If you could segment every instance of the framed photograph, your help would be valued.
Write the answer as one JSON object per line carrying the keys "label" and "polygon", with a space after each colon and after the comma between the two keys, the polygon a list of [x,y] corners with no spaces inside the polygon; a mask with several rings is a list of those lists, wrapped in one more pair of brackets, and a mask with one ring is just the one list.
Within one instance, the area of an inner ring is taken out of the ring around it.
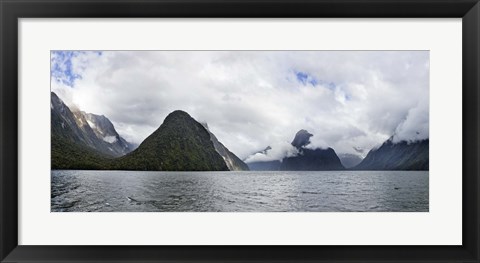
{"label": "framed photograph", "polygon": [[138,262],[230,261],[293,262],[316,261],[479,262],[479,139],[479,24],[480,6],[476,0],[456,1],[246,1],[39,1],[1,1],[1,146],[1,262],[92,262],[115,261]]}

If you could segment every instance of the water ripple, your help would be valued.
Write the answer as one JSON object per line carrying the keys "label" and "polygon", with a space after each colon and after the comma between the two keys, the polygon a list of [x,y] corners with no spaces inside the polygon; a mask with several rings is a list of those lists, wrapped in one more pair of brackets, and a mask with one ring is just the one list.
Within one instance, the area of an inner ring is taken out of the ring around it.
{"label": "water ripple", "polygon": [[71,211],[82,212],[94,211],[107,212],[220,212],[268,212],[272,211],[297,212],[337,212],[344,211],[377,212],[428,211],[429,207],[428,172],[402,171],[369,171],[287,172],[145,172],[117,171],[67,171],[60,170],[51,172],[51,212],[67,212]]}

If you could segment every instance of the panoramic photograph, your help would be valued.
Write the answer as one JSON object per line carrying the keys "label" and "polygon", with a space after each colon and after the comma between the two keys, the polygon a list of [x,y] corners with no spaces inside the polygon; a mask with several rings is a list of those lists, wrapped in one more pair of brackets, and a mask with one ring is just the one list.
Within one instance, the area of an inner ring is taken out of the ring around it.
{"label": "panoramic photograph", "polygon": [[429,212],[429,51],[108,51],[54,50],[50,52],[51,170],[51,212]]}

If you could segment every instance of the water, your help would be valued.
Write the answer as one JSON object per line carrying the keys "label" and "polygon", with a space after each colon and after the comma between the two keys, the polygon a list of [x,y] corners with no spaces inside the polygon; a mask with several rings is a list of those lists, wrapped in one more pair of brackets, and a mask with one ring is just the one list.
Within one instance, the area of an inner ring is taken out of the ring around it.
{"label": "water", "polygon": [[330,171],[290,172],[145,172],[119,171],[74,171],[56,170],[51,172],[51,212],[58,212],[169,212],[173,211],[178,212],[258,212],[279,211],[292,212],[325,211],[329,212],[350,211],[372,212],[377,211],[401,212],[408,211],[424,212],[429,210],[429,182],[428,171]]}

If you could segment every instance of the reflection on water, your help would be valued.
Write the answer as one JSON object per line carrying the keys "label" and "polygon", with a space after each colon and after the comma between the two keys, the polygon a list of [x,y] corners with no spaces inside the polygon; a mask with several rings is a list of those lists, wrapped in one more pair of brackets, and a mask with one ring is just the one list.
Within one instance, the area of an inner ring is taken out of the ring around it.
{"label": "reflection on water", "polygon": [[169,211],[188,212],[234,212],[258,212],[279,211],[292,212],[325,211],[331,212],[346,211],[429,211],[428,171],[352,171],[268,172],[261,171],[249,172],[154,172],[120,171],[72,171],[56,170],[51,172],[51,211],[56,212],[80,211],[123,212],[165,212]]}

